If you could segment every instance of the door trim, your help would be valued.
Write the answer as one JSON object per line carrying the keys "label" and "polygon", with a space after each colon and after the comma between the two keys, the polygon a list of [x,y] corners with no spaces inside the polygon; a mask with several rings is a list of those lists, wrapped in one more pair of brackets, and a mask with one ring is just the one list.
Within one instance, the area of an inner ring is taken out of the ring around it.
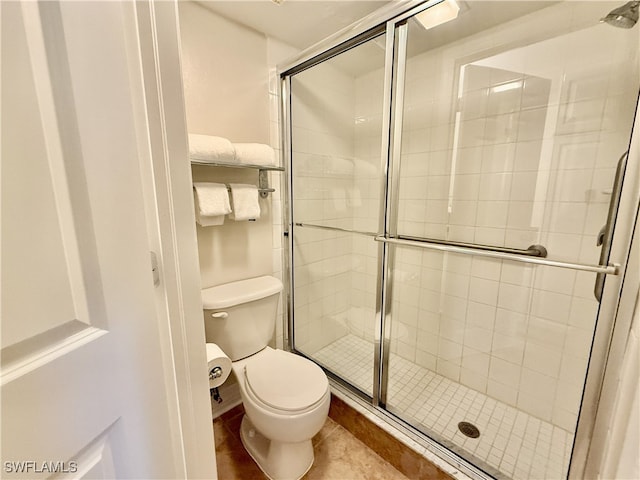
{"label": "door trim", "polygon": [[155,288],[157,313],[161,320],[160,331],[163,344],[163,369],[167,386],[167,394],[172,400],[170,412],[175,421],[174,446],[182,478],[217,478],[213,432],[210,421],[211,413],[205,344],[204,323],[202,319],[201,289],[192,193],[192,182],[188,151],[186,116],[182,78],[178,7],[175,1],[167,2],[151,0],[144,0],[130,5],[135,11],[138,36],[130,40],[138,44],[139,58],[130,60],[139,70],[142,83],[136,85],[144,102],[144,111],[140,112],[139,138],[146,144],[140,146],[140,164],[148,226],[150,250],[156,252],[159,260],[160,285]]}

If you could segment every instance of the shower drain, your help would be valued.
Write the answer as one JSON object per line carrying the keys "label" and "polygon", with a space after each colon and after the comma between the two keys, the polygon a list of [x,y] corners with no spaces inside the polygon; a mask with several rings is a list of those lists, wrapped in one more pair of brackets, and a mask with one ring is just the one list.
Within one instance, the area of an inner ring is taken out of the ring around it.
{"label": "shower drain", "polygon": [[480,435],[480,431],[476,426],[471,423],[462,421],[458,423],[458,428],[462,434],[468,437],[473,438],[478,438]]}

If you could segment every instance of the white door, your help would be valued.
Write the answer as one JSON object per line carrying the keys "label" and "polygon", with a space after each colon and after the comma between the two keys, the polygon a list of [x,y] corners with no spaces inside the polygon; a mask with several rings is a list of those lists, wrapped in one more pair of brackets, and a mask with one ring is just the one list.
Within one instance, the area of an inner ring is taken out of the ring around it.
{"label": "white door", "polygon": [[180,440],[176,440],[176,415],[171,415],[171,388],[161,365],[170,353],[163,349],[159,317],[156,312],[136,138],[134,105],[128,54],[132,51],[131,4],[117,2],[1,2],[2,65],[1,212],[2,243],[1,256],[1,428],[2,478],[174,478],[184,475]]}

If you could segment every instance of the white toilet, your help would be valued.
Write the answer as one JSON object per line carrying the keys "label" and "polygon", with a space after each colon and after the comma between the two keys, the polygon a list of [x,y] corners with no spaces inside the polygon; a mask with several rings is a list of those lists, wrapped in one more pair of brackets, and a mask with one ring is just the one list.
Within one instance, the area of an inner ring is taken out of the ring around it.
{"label": "white toilet", "polygon": [[232,367],[239,383],[242,400],[246,413],[241,424],[241,439],[247,451],[266,475],[272,479],[300,479],[313,464],[314,456],[311,439],[322,427],[327,417],[330,403],[330,391],[327,377],[320,367],[303,357],[267,346],[273,335],[278,302],[283,283],[271,276],[263,276],[209,288],[202,290],[206,337],[206,342],[215,343],[232,359]]}

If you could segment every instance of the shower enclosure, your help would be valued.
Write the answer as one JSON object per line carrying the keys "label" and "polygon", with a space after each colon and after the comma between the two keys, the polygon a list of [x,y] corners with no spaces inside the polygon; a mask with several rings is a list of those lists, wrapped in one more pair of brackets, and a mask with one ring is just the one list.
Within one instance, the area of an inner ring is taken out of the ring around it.
{"label": "shower enclosure", "polygon": [[625,266],[608,261],[615,227],[632,224],[631,216],[618,215],[621,191],[635,186],[624,178],[639,160],[629,152],[640,83],[638,28],[620,29],[598,21],[617,5],[609,2],[474,1],[459,4],[449,1],[410,2],[403,13],[397,6],[369,18],[352,32],[322,45],[282,70],[284,150],[289,172],[289,347],[315,361],[351,389],[465,461],[467,472],[499,478],[557,479],[582,475],[593,413],[613,318],[603,299]]}

